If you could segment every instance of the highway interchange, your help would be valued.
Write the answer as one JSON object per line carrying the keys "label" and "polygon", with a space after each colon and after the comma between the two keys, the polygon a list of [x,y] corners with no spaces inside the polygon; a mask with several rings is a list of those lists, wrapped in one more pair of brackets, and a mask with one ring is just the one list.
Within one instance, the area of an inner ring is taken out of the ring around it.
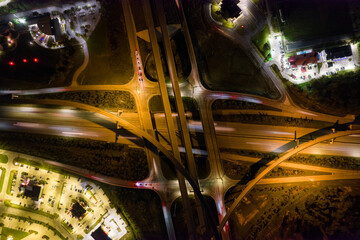
{"label": "highway interchange", "polygon": [[[272,100],[257,96],[232,92],[216,92],[205,89],[201,84],[194,51],[183,10],[181,1],[178,2],[180,21],[187,45],[192,68],[188,81],[190,83],[176,90],[176,74],[172,77],[174,89],[164,87],[160,77],[159,85],[146,79],[140,83],[136,74],[128,84],[112,86],[101,85],[95,86],[87,86],[79,85],[74,77],[73,84],[69,87],[56,89],[47,89],[28,91],[2,91],[3,94],[13,93],[22,94],[77,90],[117,90],[128,91],[134,96],[137,108],[137,113],[123,113],[121,117],[124,129],[131,122],[131,128],[140,139],[146,136],[139,132],[144,132],[155,140],[155,133],[150,114],[148,102],[155,95],[162,95],[164,100],[175,88],[175,99],[179,101],[179,95],[194,97],[200,107],[201,122],[189,122],[180,126],[189,128],[190,134],[199,131],[203,134],[205,146],[192,146],[192,148],[206,150],[211,171],[208,177],[199,181],[203,193],[212,196],[216,203],[219,219],[225,225],[224,219],[229,217],[226,213],[224,198],[226,191],[238,182],[230,179],[224,173],[221,158],[220,148],[246,149],[268,151],[274,151],[294,140],[294,133],[295,129],[300,137],[316,130],[307,128],[294,128],[226,122],[214,122],[211,104],[217,99],[235,99],[263,104],[281,109],[281,116],[306,117],[335,123],[338,119],[342,123],[353,122],[354,116],[339,117],[305,110],[296,106],[271,70],[269,65],[263,64],[262,70],[274,82],[281,94],[281,98],[277,100]],[[99,125],[99,121],[109,125],[108,122],[116,122],[116,113],[103,114],[96,109],[92,108],[92,113],[80,111],[81,107],[65,102],[53,102],[57,105],[64,105],[63,109],[48,109],[43,105],[14,105],[1,107],[0,114],[0,128],[9,130],[77,137],[109,141],[115,141],[114,131]],[[92,173],[94,179],[107,183],[124,187],[153,189],[158,193],[165,207],[163,208],[169,239],[175,239],[175,233],[171,217],[170,208],[173,201],[181,195],[178,182],[167,180],[162,175],[159,157],[151,151],[147,150],[150,172],[149,177],[143,181],[135,182],[121,180]],[[286,152],[290,156],[303,149],[303,153],[325,153],[335,155],[360,157],[359,142],[360,132],[356,130],[335,133],[327,132],[318,139],[310,140],[296,148],[281,149],[282,153]],[[174,147],[181,144],[181,138],[169,136],[179,132],[176,119],[169,114],[169,106],[164,103],[167,114],[162,116],[155,115],[157,130],[170,137],[172,145],[160,140],[156,145],[160,144],[164,150],[173,152],[174,160],[179,160],[175,153],[179,150]],[[122,1],[130,48],[133,53],[139,49],[134,21],[128,0]],[[333,180],[344,178],[358,178],[359,174],[346,172],[330,175],[296,179],[295,181]],[[235,33],[219,27],[220,32],[240,42],[244,47],[248,47],[252,36],[248,35],[239,37]],[[260,179],[284,159],[279,158],[268,170],[247,185],[249,191],[257,183],[266,183],[269,179]],[[154,35],[154,26],[148,22],[149,32],[156,63],[161,62],[160,55],[155,55],[157,43],[157,39]],[[145,19],[152,19],[150,1],[143,0]],[[251,58],[259,64],[263,62],[254,49],[250,48]],[[85,174],[79,169],[75,169],[65,165],[52,163],[78,174]],[[275,180],[271,179],[272,183],[292,182],[293,178],[283,178]],[[254,11],[249,13],[249,17],[258,14],[255,5],[249,0],[248,3]],[[135,145],[125,136],[119,138],[117,142]],[[185,193],[191,194],[189,183],[184,181],[182,187],[186,188]],[[219,231],[224,239],[229,239],[229,231]],[[133,65],[137,70],[136,55],[132,54]],[[173,59],[171,51],[164,51],[168,59]],[[258,21],[256,16],[256,25],[259,29],[265,21]],[[325,141],[331,140],[335,135],[339,135],[334,144]],[[197,182],[194,171],[190,169],[190,176]],[[165,42],[170,41],[164,30],[163,37]],[[163,28],[166,23],[166,19],[160,19]],[[248,193],[243,191],[241,197]],[[155,10],[161,11],[158,5]],[[53,104],[49,100],[46,104]],[[170,61],[169,65],[175,64]]]}

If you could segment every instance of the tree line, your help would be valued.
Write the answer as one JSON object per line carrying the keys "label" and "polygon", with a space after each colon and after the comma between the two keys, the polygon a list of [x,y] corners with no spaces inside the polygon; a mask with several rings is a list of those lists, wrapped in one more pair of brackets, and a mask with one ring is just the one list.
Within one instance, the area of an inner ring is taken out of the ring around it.
{"label": "tree line", "polygon": [[126,144],[110,143],[103,141],[75,138],[70,138],[55,136],[37,134],[6,132],[0,132],[0,148],[52,160],[82,168],[102,174],[129,180],[140,180],[146,178],[148,174],[148,164],[146,154],[142,149],[134,148],[129,148]]}
{"label": "tree line", "polygon": [[22,95],[18,98],[27,99],[52,99],[65,100],[77,102],[86,104],[103,109],[111,110],[116,111],[119,109],[136,110],[136,107],[134,98],[129,92],[125,91],[116,91],[96,90],[91,91],[75,91],[55,93],[34,95]]}
{"label": "tree line", "polygon": [[101,186],[111,202],[111,206],[115,207],[118,213],[120,213],[129,226],[131,233],[127,234],[133,234],[133,239],[167,239],[167,235],[164,218],[162,213],[161,202],[158,196],[155,192],[148,190],[139,190],[122,188],[101,184]]}
{"label": "tree line", "polygon": [[328,76],[323,76],[317,79],[314,79],[306,83],[296,85],[284,78],[282,76],[277,66],[274,63],[271,67],[275,73],[282,81],[288,92],[291,93],[292,99],[300,106],[316,111],[326,113],[331,113],[339,115],[350,114],[358,114],[360,110],[360,70],[349,71]]}
{"label": "tree line", "polygon": [[299,118],[280,116],[269,115],[265,113],[253,114],[243,114],[233,114],[223,115],[217,114],[213,115],[214,121],[237,122],[245,123],[250,124],[269,125],[276,126],[302,127],[307,128],[323,128],[332,124],[322,121],[314,120],[306,117],[304,118]]}
{"label": "tree line", "polygon": [[215,100],[212,105],[212,110],[234,109],[238,109],[257,110],[262,110],[281,111],[279,109],[268,106],[261,104],[254,103],[250,102],[235,100],[231,100],[217,99],[219,100]]}

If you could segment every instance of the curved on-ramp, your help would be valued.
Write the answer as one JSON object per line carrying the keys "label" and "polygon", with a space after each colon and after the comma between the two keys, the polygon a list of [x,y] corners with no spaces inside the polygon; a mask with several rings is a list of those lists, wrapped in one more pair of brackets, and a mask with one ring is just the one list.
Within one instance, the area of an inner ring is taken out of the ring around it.
{"label": "curved on-ramp", "polygon": [[349,130],[347,131],[343,131],[328,135],[322,136],[314,140],[302,144],[298,147],[289,151],[276,160],[274,163],[269,166],[263,171],[254,179],[248,183],[248,184],[238,197],[236,198],[234,202],[231,206],[229,210],[226,214],[221,223],[218,229],[218,231],[220,234],[224,226],[228,220],[230,216],[235,209],[243,198],[245,197],[248,192],[252,190],[257,183],[267,174],[281,163],[286,160],[290,157],[299,152],[309,147],[321,142],[335,138],[341,137],[353,134],[360,134],[360,130]]}

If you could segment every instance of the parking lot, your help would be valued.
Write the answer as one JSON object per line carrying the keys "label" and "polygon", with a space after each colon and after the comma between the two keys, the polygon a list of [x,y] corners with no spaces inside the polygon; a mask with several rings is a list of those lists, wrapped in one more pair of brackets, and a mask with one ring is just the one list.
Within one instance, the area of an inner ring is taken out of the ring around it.
{"label": "parking lot", "polygon": [[[5,204],[9,210],[24,211],[33,218],[37,216],[47,219],[47,223],[56,223],[53,227],[63,225],[63,231],[66,229],[68,236],[82,235],[91,239],[90,234],[100,226],[108,232],[112,234],[113,239],[118,239],[126,233],[126,224],[113,208],[110,207],[110,202],[102,189],[93,182],[78,176],[61,174],[38,166],[37,162],[32,160],[29,162],[29,156],[22,157],[17,154],[8,153],[9,162],[5,164],[0,163],[0,167],[6,167],[6,180],[4,183],[3,190],[7,189],[1,193],[1,199],[0,204]],[[33,200],[28,196],[24,196],[24,187],[29,186],[31,181],[41,188],[38,201]],[[70,209],[74,202],[84,202],[86,203],[84,208],[86,211],[81,220],[72,216]],[[16,229],[22,226],[26,231],[30,230],[24,224],[18,225],[9,223],[8,227]],[[10,221],[13,219],[4,218],[3,221]],[[24,162],[37,164],[32,166]]]}
{"label": "parking lot", "polygon": [[44,235],[48,236],[50,240],[51,239],[57,240],[61,240],[61,238],[57,235],[55,235],[53,231],[44,226],[40,224],[24,221],[14,217],[5,216],[0,219],[0,221],[5,225],[2,227],[0,227],[0,233],[2,232],[2,228],[4,227],[12,229],[23,232],[26,232],[30,234],[25,238],[28,240],[37,240],[42,239]]}
{"label": "parking lot", "polygon": [[298,84],[310,81],[310,80],[319,78],[323,76],[329,76],[340,73],[344,71],[357,69],[359,59],[358,52],[358,48],[356,44],[351,44],[352,56],[343,58],[335,59],[327,59],[326,55],[324,50],[318,52],[319,56],[319,61],[302,66],[301,65],[294,67],[289,63],[289,56],[297,54],[295,52],[291,53],[286,53],[286,48],[283,44],[282,35],[280,34],[276,34],[269,38],[270,43],[272,50],[272,62],[278,65],[283,77],[295,84]]}

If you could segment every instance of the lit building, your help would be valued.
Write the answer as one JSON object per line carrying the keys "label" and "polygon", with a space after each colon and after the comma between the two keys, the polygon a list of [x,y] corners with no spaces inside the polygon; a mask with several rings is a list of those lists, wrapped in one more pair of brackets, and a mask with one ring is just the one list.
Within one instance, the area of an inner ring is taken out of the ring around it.
{"label": "lit building", "polygon": [[58,19],[59,18],[51,18],[50,15],[43,15],[38,17],[37,17],[27,20],[28,24],[32,25],[36,24],[41,33],[43,33],[50,36],[54,36],[55,42],[59,42],[63,41],[63,34],[60,23]]}
{"label": "lit building", "polygon": [[293,68],[295,68],[299,66],[305,66],[309,64],[314,64],[318,62],[319,61],[319,57],[317,52],[315,52],[311,51],[313,52],[303,54],[290,56],[288,59],[288,61]]}

